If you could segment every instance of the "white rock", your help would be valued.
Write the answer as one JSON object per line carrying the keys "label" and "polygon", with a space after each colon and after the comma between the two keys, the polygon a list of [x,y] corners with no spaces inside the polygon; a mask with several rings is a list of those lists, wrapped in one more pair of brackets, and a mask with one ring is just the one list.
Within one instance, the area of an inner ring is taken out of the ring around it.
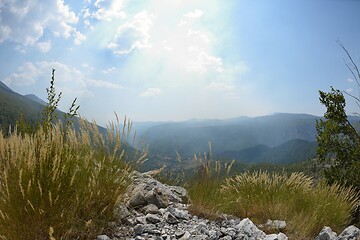
{"label": "white rock", "polygon": [[288,238],[284,233],[280,233],[277,235],[277,239],[280,240],[288,240]]}
{"label": "white rock", "polygon": [[97,240],[112,240],[106,235],[99,235],[101,236],[97,236]]}
{"label": "white rock", "polygon": [[241,221],[236,227],[239,230],[240,234],[244,234],[249,237],[253,237],[259,239],[264,239],[266,236],[266,234],[262,231],[258,229],[250,219],[246,218],[242,220]]}
{"label": "white rock", "polygon": [[279,229],[281,230],[286,228],[286,222],[282,220],[269,220],[271,219],[267,220],[266,227],[274,229]]}
{"label": "white rock", "polygon": [[331,228],[326,226],[321,230],[321,231],[317,237],[316,236],[316,240],[337,240],[338,238],[335,232],[333,232]]}
{"label": "white rock", "polygon": [[341,240],[357,240],[360,235],[360,230],[356,227],[352,225],[348,227],[338,236],[338,239]]}

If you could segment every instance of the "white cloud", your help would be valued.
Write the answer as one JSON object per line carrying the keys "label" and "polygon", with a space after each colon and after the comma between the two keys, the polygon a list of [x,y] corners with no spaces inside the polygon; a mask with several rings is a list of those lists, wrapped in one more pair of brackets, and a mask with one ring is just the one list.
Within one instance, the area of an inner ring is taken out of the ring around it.
{"label": "white cloud", "polygon": [[[128,11],[127,23],[123,23],[119,28],[121,33],[128,31],[135,36],[130,43],[134,43],[138,39],[145,39],[153,47],[147,48],[124,57],[125,61],[119,74],[121,74],[121,78],[127,79],[138,86],[148,86],[150,81],[152,86],[156,86],[168,92],[175,87],[178,91],[182,91],[190,87],[199,91],[203,91],[210,95],[210,91],[204,91],[207,87],[214,90],[215,86],[218,90],[237,86],[242,79],[240,77],[248,68],[246,63],[238,61],[230,61],[222,58],[219,54],[222,48],[216,44],[221,43],[221,37],[206,24],[215,16],[218,20],[218,12],[212,3],[205,5],[198,6],[180,2],[170,4],[168,1],[162,0],[146,5],[147,12],[142,12],[147,18],[143,17],[142,21],[146,23],[143,28],[135,27],[143,30],[135,30],[134,24],[136,16],[131,16]],[[107,45],[114,53],[121,54],[129,53],[136,48],[131,44],[127,44],[126,36],[119,34],[115,41],[110,41]],[[225,93],[229,95],[237,95],[243,88],[236,88],[232,94],[230,89]],[[178,24],[181,20],[186,21],[185,25],[179,26]],[[214,85],[214,82],[225,83],[222,85]],[[191,99],[199,97],[195,93]],[[165,6],[168,11],[163,11]],[[185,93],[190,98],[190,93]],[[198,21],[201,19],[205,21]]]}
{"label": "white cloud", "polygon": [[203,11],[197,9],[197,10],[192,11],[185,14],[178,24],[178,26],[182,26],[186,25],[191,24],[195,21],[203,16]]}
{"label": "white cloud", "polygon": [[236,86],[222,82],[212,82],[207,86],[206,87],[207,89],[217,91],[232,91],[236,88],[234,87]]}
{"label": "white cloud", "polygon": [[38,48],[41,52],[46,53],[50,51],[51,47],[51,41],[45,41],[43,42],[38,42],[37,45]]}
{"label": "white cloud", "polygon": [[132,21],[130,21],[122,25],[118,28],[116,36],[113,42],[108,44],[108,48],[112,49],[113,53],[121,55],[122,54],[127,54],[136,49],[147,48],[151,47],[153,45],[149,41],[150,36],[149,32],[153,25],[154,15],[150,14],[146,11],[142,11],[134,16]]}
{"label": "white cloud", "polygon": [[120,85],[116,84],[106,81],[102,80],[89,79],[86,81],[88,84],[88,85],[96,87],[101,87],[114,89],[118,89],[123,88]]}
{"label": "white cloud", "polygon": [[115,67],[111,67],[109,68],[108,68],[102,71],[102,73],[107,74],[111,73],[117,70],[116,69]]}
{"label": "white cloud", "polygon": [[15,50],[23,54],[27,53],[26,52],[26,51],[22,45],[17,45],[15,48]]}
{"label": "white cloud", "polygon": [[353,89],[351,88],[349,88],[345,91],[348,93],[352,93],[353,91]]}
{"label": "white cloud", "polygon": [[1,8],[1,16],[7,16],[5,17],[0,17],[0,43],[4,41],[10,41],[22,44],[26,46],[29,45],[34,45],[43,35],[45,29],[49,29],[51,31],[57,36],[61,36],[65,38],[69,38],[74,30],[73,25],[77,23],[78,19],[75,13],[69,9],[68,5],[65,5],[64,0],[51,0],[47,1],[35,0],[15,0],[11,1],[7,1]]}
{"label": "white cloud", "polygon": [[121,0],[108,1],[102,0],[99,0],[95,1],[94,6],[97,10],[91,14],[92,17],[98,20],[103,20],[111,22],[112,21],[116,19],[122,19],[126,17],[126,15],[124,11],[123,10],[123,1]]}
{"label": "white cloud", "polygon": [[28,86],[33,84],[36,82],[38,78],[41,73],[38,69],[34,64],[30,62],[25,62],[22,66],[18,67],[16,72],[5,78],[3,81],[6,85],[10,87],[15,86]]}
{"label": "white cloud", "polygon": [[187,35],[190,37],[197,37],[201,40],[205,42],[210,42],[210,40],[208,36],[204,33],[200,31],[195,31],[191,29],[190,28]]}
{"label": "white cloud", "polygon": [[99,8],[103,7],[100,5],[104,2],[106,1],[104,0],[95,0],[94,5],[94,7]]}
{"label": "white cloud", "polygon": [[89,20],[84,20],[84,22],[83,22],[86,27],[90,27],[91,25]]}
{"label": "white cloud", "polygon": [[354,82],[355,81],[351,78],[349,78],[346,80],[350,83]]}
{"label": "white cloud", "polygon": [[[222,62],[222,58],[218,57],[211,56],[205,52],[201,51],[199,51],[199,52],[194,60],[190,60],[188,63],[187,70],[190,71],[197,72],[195,73],[202,74],[207,72],[210,70],[214,70],[218,72],[222,72],[224,70]],[[193,50],[189,49],[191,50],[189,51],[195,51]]]}
{"label": "white cloud", "polygon": [[154,97],[160,95],[162,92],[162,90],[158,88],[149,88],[143,92],[138,96],[143,97]]}
{"label": "white cloud", "polygon": [[191,12],[188,12],[187,14],[183,15],[188,18],[195,19],[199,18],[203,15],[203,11],[197,9]]}
{"label": "white cloud", "polygon": [[84,8],[86,9],[82,10],[84,19],[89,18],[91,16],[89,8]]}
{"label": "white cloud", "polygon": [[76,45],[80,45],[82,42],[86,40],[86,36],[81,33],[77,31],[76,30],[75,35],[74,44]]}
{"label": "white cloud", "polygon": [[66,93],[68,100],[71,101],[70,97],[71,98],[82,96],[90,96],[94,95],[87,89],[87,85],[85,79],[85,75],[75,68],[71,66],[55,61],[51,62],[45,61],[38,62],[25,62],[22,66],[18,67],[16,71],[4,79],[3,82],[10,87],[15,86],[20,87],[24,87],[34,85],[42,85],[47,86],[51,78],[51,69],[56,69],[55,74],[55,84],[57,89],[62,92]]}

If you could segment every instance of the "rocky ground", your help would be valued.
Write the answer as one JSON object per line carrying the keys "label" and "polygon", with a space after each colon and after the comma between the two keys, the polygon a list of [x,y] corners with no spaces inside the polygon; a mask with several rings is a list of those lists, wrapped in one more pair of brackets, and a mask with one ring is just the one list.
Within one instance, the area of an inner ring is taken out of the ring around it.
{"label": "rocky ground", "polygon": [[[117,221],[109,223],[109,229],[106,230],[104,234],[97,237],[97,240],[118,240],[122,239],[131,240],[185,240],[189,239],[200,240],[213,240],[217,239],[228,240],[284,240],[289,238],[280,231],[286,228],[286,222],[277,220],[267,222],[267,228],[275,228],[281,232],[277,234],[266,234],[255,225],[248,218],[244,219],[235,218],[231,216],[223,215],[222,220],[216,221],[211,221],[191,215],[187,210],[189,200],[187,192],[184,188],[176,186],[169,186],[158,181],[151,177],[151,173],[142,173],[134,172],[134,182],[128,189],[125,198],[126,204],[118,206],[115,212]],[[338,235],[328,227],[324,227],[317,237],[318,240],[331,240],[360,239],[360,230],[354,226],[350,226]]]}

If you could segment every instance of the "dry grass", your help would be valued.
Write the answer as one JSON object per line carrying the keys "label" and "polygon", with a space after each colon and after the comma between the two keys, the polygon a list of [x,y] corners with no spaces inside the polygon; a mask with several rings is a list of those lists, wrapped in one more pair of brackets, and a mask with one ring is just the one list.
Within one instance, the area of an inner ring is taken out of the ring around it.
{"label": "dry grass", "polygon": [[123,141],[124,132],[118,129],[115,124],[111,124],[106,135],[100,134],[98,128],[84,121],[79,131],[70,128],[65,135],[61,124],[55,125],[46,133],[41,129],[32,135],[23,135],[17,134],[16,130],[6,139],[0,131],[0,239],[86,239],[93,238],[107,223],[111,219],[114,205],[118,202],[121,197],[128,180],[129,168],[123,161],[124,156]]}
{"label": "dry grass", "polygon": [[194,161],[199,162],[200,166],[197,171],[194,177],[185,185],[187,189],[191,199],[192,203],[189,207],[189,211],[194,215],[195,215],[209,219],[214,220],[221,218],[220,213],[221,208],[220,207],[223,203],[223,199],[220,190],[226,176],[228,176],[235,161],[228,163],[223,164],[219,161],[213,161],[211,151],[211,144],[209,143],[210,154],[205,153],[202,155],[194,155]]}
{"label": "dry grass", "polygon": [[220,209],[219,207],[222,203],[222,198],[219,191],[221,187],[221,181],[214,179],[204,179],[200,180],[191,182],[187,188],[191,200],[191,204],[188,209],[193,215],[194,215],[212,220],[216,220],[220,218]]}
{"label": "dry grass", "polygon": [[221,190],[224,204],[220,207],[227,212],[242,217],[250,217],[257,223],[264,223],[268,219],[278,219],[285,220],[288,225],[286,231],[290,236],[303,238],[307,238],[316,236],[324,226],[329,226],[336,231],[340,231],[347,224],[356,205],[357,199],[357,193],[351,188],[345,188],[335,184],[330,186],[322,183],[314,186],[312,179],[306,176],[302,173],[294,173],[289,176],[285,174],[270,174],[266,172],[247,173],[249,172],[227,179]]}
{"label": "dry grass", "polygon": [[349,222],[352,212],[355,208],[358,198],[358,193],[352,188],[345,188],[337,184],[329,185],[321,182],[315,185],[313,179],[307,176],[303,173],[295,173],[288,175],[285,173],[269,173],[260,171],[256,172],[246,172],[242,174],[226,178],[231,170],[231,165],[223,165],[218,161],[202,161],[207,159],[206,153],[200,160],[202,164],[195,178],[191,180],[187,187],[192,203],[189,210],[194,214],[212,219],[218,219],[221,212],[237,216],[241,218],[250,217],[256,224],[262,224],[266,223],[268,219],[274,219],[285,220],[287,224],[285,232],[291,239],[310,239],[315,237],[321,230],[325,226],[329,226],[335,231],[342,231]]}

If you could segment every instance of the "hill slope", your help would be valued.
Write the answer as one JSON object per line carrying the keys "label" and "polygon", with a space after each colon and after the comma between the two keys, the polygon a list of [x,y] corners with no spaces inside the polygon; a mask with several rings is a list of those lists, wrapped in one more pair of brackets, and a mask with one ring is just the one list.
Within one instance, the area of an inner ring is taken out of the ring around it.
{"label": "hill slope", "polygon": [[48,105],[47,104],[47,102],[46,102],[35,95],[33,94],[26,94],[28,95],[23,95],[26,97],[34,101],[35,102],[36,102],[44,106]]}
{"label": "hill slope", "polygon": [[265,152],[253,160],[254,163],[272,163],[283,164],[296,163],[301,162],[305,160],[314,158],[316,155],[317,143],[299,139],[293,139],[281,145],[275,147]]}
{"label": "hill slope", "polygon": [[314,158],[316,154],[317,143],[299,139],[292,139],[285,143],[275,147],[271,148],[265,145],[258,145],[238,151],[228,151],[221,153],[216,156],[218,158],[233,159],[240,162],[245,163],[264,163],[283,164],[296,163],[301,162],[305,160]]}
{"label": "hill slope", "polygon": [[319,117],[303,114],[276,114],[267,116],[251,118],[240,118],[224,120],[218,120],[190,121],[175,123],[168,123],[150,127],[142,136],[149,145],[149,150],[156,153],[173,154],[177,150],[181,155],[190,156],[195,153],[201,153],[209,150],[208,142],[212,142],[212,150],[214,154],[218,154],[228,151],[239,151],[259,145],[264,145],[273,148],[294,139],[299,139],[312,142],[315,141],[316,131],[316,121]]}
{"label": "hill slope", "polygon": [[5,83],[0,82],[0,126],[3,131],[7,131],[9,126],[10,125],[15,126],[16,120],[20,117],[21,113],[27,121],[31,123],[34,123],[38,121],[40,116],[40,113],[43,107],[42,105],[36,102],[13,91],[4,84]]}

